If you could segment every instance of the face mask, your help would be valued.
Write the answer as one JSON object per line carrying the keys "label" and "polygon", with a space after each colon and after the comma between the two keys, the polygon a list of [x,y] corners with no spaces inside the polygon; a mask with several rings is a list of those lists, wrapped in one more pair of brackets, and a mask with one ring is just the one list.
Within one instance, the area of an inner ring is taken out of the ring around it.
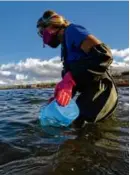
{"label": "face mask", "polygon": [[60,42],[58,39],[58,32],[60,31],[54,32],[52,30],[46,29],[43,31],[43,42],[53,48],[55,48],[59,46]]}

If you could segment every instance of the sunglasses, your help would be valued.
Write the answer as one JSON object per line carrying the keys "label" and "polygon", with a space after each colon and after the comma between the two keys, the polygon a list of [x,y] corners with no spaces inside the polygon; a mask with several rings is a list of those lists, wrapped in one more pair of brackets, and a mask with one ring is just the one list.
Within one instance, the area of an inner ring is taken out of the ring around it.
{"label": "sunglasses", "polygon": [[38,21],[37,26],[38,32],[37,32],[40,37],[43,37],[43,33],[44,29],[50,25],[48,22],[51,18],[57,18],[57,15],[53,14],[55,15],[53,15],[50,17],[46,19],[45,19],[41,17]]}

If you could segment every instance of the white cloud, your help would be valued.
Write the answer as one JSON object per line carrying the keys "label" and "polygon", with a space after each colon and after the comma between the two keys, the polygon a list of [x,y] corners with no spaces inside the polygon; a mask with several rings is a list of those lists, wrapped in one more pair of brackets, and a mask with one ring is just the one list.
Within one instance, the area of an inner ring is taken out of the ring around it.
{"label": "white cloud", "polygon": [[128,57],[129,55],[129,48],[122,50],[117,49],[113,49],[111,50],[113,55],[113,56],[124,57]]}
{"label": "white cloud", "polygon": [[[0,85],[9,84],[7,85],[18,84],[36,83],[45,82],[56,82],[60,80],[61,78],[62,62],[61,64],[60,57],[55,57],[48,60],[42,60],[38,58],[27,58],[26,60],[22,60],[17,63],[13,63],[5,64],[0,65]],[[120,73],[129,69],[129,54],[128,49],[120,50],[116,49],[112,49],[112,53],[114,57],[119,57],[121,61],[120,62],[115,60],[115,58],[111,66],[113,71],[113,73]]]}
{"label": "white cloud", "polygon": [[112,73],[115,74],[120,74],[125,71],[129,71],[129,48],[123,50],[113,49],[111,50],[114,58],[115,57],[121,58],[120,59],[120,61],[118,61],[114,60],[111,66],[112,70]]}
{"label": "white cloud", "polygon": [[114,61],[111,66],[111,70],[113,75],[116,74],[120,75],[122,72],[129,71],[129,64],[128,64],[125,62],[118,62]]}
{"label": "white cloud", "polygon": [[7,83],[5,82],[0,80],[0,85],[5,85]]}
{"label": "white cloud", "polygon": [[60,57],[56,57],[48,60],[42,60],[35,58],[27,58],[26,60],[22,60],[17,63],[12,63],[0,65],[0,78],[1,82],[0,84],[10,84],[8,85],[15,84],[24,84],[31,83],[50,82],[56,82],[60,80],[61,78],[61,73],[62,65],[60,59]]}
{"label": "white cloud", "polygon": [[16,74],[16,80],[25,80],[29,77],[22,74]]}
{"label": "white cloud", "polygon": [[12,73],[9,71],[1,71],[0,69],[0,74],[3,75],[8,76]]}
{"label": "white cloud", "polygon": [[124,63],[125,61],[128,65],[129,64],[129,56],[124,58]]}

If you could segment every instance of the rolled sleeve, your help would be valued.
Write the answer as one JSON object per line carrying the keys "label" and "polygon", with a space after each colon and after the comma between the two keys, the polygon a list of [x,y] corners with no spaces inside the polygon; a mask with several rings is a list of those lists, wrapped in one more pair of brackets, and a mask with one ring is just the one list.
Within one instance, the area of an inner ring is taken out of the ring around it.
{"label": "rolled sleeve", "polygon": [[85,40],[90,33],[87,31],[87,29],[80,25],[77,25],[73,24],[74,25],[71,25],[70,30],[69,34],[70,32],[71,43],[75,45],[76,47],[80,47],[81,43]]}

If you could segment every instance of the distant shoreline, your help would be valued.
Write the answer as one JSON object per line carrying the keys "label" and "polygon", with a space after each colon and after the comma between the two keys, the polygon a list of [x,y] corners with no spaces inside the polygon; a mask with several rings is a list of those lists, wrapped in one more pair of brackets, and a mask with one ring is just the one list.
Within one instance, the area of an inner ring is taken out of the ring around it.
{"label": "distant shoreline", "polygon": [[[53,88],[56,86],[48,86],[50,85],[46,86],[37,86],[37,85],[36,83],[35,87],[28,87],[19,85],[21,86],[19,87],[0,87],[0,90],[4,90],[13,89],[42,89],[49,88]],[[129,83],[117,83],[116,86],[119,87],[129,87]]]}
{"label": "distant shoreline", "polygon": [[[54,88],[56,84],[57,83],[51,82],[53,83],[46,83],[32,84],[16,85],[5,86],[1,86],[0,89],[0,90],[15,89],[35,89],[50,88]],[[117,86],[118,87],[129,87],[129,76],[127,75],[123,75],[125,76],[115,76],[115,77],[113,76],[115,83]]]}

